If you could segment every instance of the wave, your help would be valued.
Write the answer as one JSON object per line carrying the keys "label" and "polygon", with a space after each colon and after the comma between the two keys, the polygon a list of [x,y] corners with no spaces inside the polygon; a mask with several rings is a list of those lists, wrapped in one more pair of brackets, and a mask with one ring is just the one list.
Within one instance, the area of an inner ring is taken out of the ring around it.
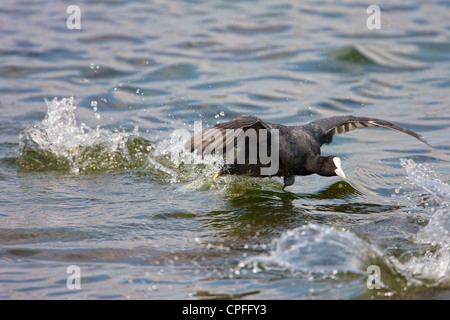
{"label": "wave", "polygon": [[428,209],[426,213],[429,217],[427,225],[419,230],[414,239],[414,243],[429,245],[429,249],[421,256],[414,256],[408,262],[401,263],[397,260],[393,259],[396,269],[409,280],[409,285],[427,285],[435,286],[439,285],[448,286],[450,283],[450,216],[449,208],[450,194],[450,186],[434,177],[430,169],[409,159],[401,159],[401,164],[406,172],[408,180],[415,186],[419,187],[424,190],[436,201],[436,205]]}
{"label": "wave", "polygon": [[146,160],[148,154],[153,148],[150,142],[140,139],[137,126],[132,132],[105,129],[98,127],[93,129],[83,123],[78,124],[75,113],[76,108],[73,97],[59,100],[56,98],[50,101],[46,100],[47,106],[47,113],[42,121],[27,128],[20,133],[19,142],[19,156],[17,160],[19,166],[22,170],[35,171],[61,171],[75,174],[123,168],[135,168],[143,165]]}
{"label": "wave", "polygon": [[342,61],[361,64],[372,64],[392,69],[411,70],[425,68],[425,65],[409,57],[405,57],[405,55],[410,54],[414,47],[400,46],[381,47],[377,45],[354,45],[339,48],[334,51],[333,55]]}
{"label": "wave", "polygon": [[[129,170],[136,169],[163,183],[183,183],[178,186],[180,190],[187,189],[201,190],[208,189],[226,189],[229,182],[235,182],[230,185],[231,190],[236,189],[236,183],[241,185],[248,185],[250,178],[242,180],[237,177],[228,177],[221,179],[215,179],[214,174],[219,171],[224,160],[217,156],[213,155],[198,159],[199,156],[185,152],[184,147],[185,140],[174,134],[158,142],[153,142],[140,137],[138,126],[130,132],[117,130],[112,131],[101,127],[92,128],[83,123],[78,123],[76,118],[74,97],[46,101],[47,107],[45,118],[22,131],[19,138],[19,156],[17,160],[20,170],[31,172],[54,171],[73,174],[85,174],[98,173],[114,170]],[[95,117],[100,117],[95,108]]]}
{"label": "wave", "polygon": [[307,276],[314,276],[315,279],[320,278],[336,278],[338,274],[360,274],[364,273],[369,261],[375,260],[381,253],[377,247],[348,230],[314,224],[308,224],[283,233],[280,237],[273,240],[270,246],[271,248],[267,254],[250,257],[244,260],[239,264],[239,268],[247,268],[251,266],[253,273],[265,271],[286,271]]}
{"label": "wave", "polygon": [[239,272],[250,269],[255,274],[259,273],[288,272],[296,276],[304,276],[310,279],[334,279],[350,275],[367,277],[367,268],[371,265],[378,265],[382,271],[380,286],[395,293],[405,288],[448,286],[450,282],[449,270],[450,266],[450,217],[448,207],[450,196],[450,186],[430,174],[429,169],[409,159],[401,159],[401,164],[405,171],[408,179],[414,186],[423,189],[436,200],[436,206],[427,209],[428,223],[415,234],[412,240],[415,247],[429,246],[424,253],[411,253],[408,261],[401,261],[393,256],[387,254],[380,248],[369,240],[349,230],[332,227],[326,225],[308,224],[285,232],[270,242],[267,252],[243,259],[236,268]]}

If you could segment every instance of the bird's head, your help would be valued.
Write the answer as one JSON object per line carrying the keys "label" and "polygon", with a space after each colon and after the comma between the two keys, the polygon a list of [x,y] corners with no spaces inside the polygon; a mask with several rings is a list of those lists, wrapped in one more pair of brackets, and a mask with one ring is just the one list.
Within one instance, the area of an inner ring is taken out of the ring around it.
{"label": "bird's head", "polygon": [[325,158],[325,163],[323,164],[326,174],[327,172],[329,176],[338,176],[342,178],[342,179],[346,179],[345,173],[342,169],[341,164],[341,160],[339,157],[335,156],[329,156]]}

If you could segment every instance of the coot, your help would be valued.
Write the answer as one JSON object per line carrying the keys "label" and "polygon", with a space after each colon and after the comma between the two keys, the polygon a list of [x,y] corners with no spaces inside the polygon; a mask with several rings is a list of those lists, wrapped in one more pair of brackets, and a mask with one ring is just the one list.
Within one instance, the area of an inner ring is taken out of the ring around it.
{"label": "coot", "polygon": [[356,117],[351,115],[331,117],[313,121],[305,125],[295,126],[286,126],[272,122],[264,121],[255,116],[245,115],[229,121],[212,126],[195,135],[187,142],[185,147],[192,152],[197,151],[198,154],[219,153],[226,156],[226,163],[216,175],[231,174],[246,174],[252,176],[284,176],[284,188],[293,184],[296,176],[302,176],[316,174],[323,176],[338,176],[344,179],[346,178],[341,166],[341,159],[336,156],[321,156],[321,146],[332,142],[333,136],[353,130],[369,127],[378,127],[394,129],[407,134],[429,145],[420,135],[390,122],[380,119],[365,117]]}

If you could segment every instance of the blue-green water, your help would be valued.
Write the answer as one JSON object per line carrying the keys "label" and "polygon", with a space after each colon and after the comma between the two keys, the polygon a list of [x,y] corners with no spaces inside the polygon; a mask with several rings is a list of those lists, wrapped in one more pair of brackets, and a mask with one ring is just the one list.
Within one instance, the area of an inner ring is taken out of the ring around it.
{"label": "blue-green water", "polygon": [[[366,27],[368,2],[360,1],[211,1],[77,1],[81,11],[81,30],[67,29],[69,1],[8,1],[0,9],[0,299],[192,299],[215,298],[288,299],[450,298],[449,281],[450,249],[449,199],[450,119],[448,99],[450,88],[450,5],[444,1],[380,2],[380,30]],[[280,178],[212,177],[219,167],[213,160],[202,165],[187,165],[169,157],[180,147],[170,134],[180,128],[193,131],[194,121],[202,121],[205,127],[243,114],[251,114],[290,126],[329,116],[349,114],[378,117],[397,123],[422,135],[435,149],[399,132],[377,129],[357,130],[335,138],[333,144],[324,147],[322,153],[340,155],[348,180],[312,176],[297,178],[296,183],[283,192]],[[69,289],[67,267],[77,265],[81,273],[81,289]],[[380,289],[367,287],[369,265],[380,267]]]}

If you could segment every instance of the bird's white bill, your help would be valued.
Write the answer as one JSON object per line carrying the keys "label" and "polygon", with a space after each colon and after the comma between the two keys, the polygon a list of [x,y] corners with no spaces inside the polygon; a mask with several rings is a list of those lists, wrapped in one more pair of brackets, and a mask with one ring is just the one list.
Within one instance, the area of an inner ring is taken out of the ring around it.
{"label": "bird's white bill", "polygon": [[341,177],[342,179],[346,179],[345,173],[343,171],[341,167],[341,162],[340,158],[336,157],[333,158],[334,165],[335,163],[336,169],[333,171],[335,172],[337,176]]}

